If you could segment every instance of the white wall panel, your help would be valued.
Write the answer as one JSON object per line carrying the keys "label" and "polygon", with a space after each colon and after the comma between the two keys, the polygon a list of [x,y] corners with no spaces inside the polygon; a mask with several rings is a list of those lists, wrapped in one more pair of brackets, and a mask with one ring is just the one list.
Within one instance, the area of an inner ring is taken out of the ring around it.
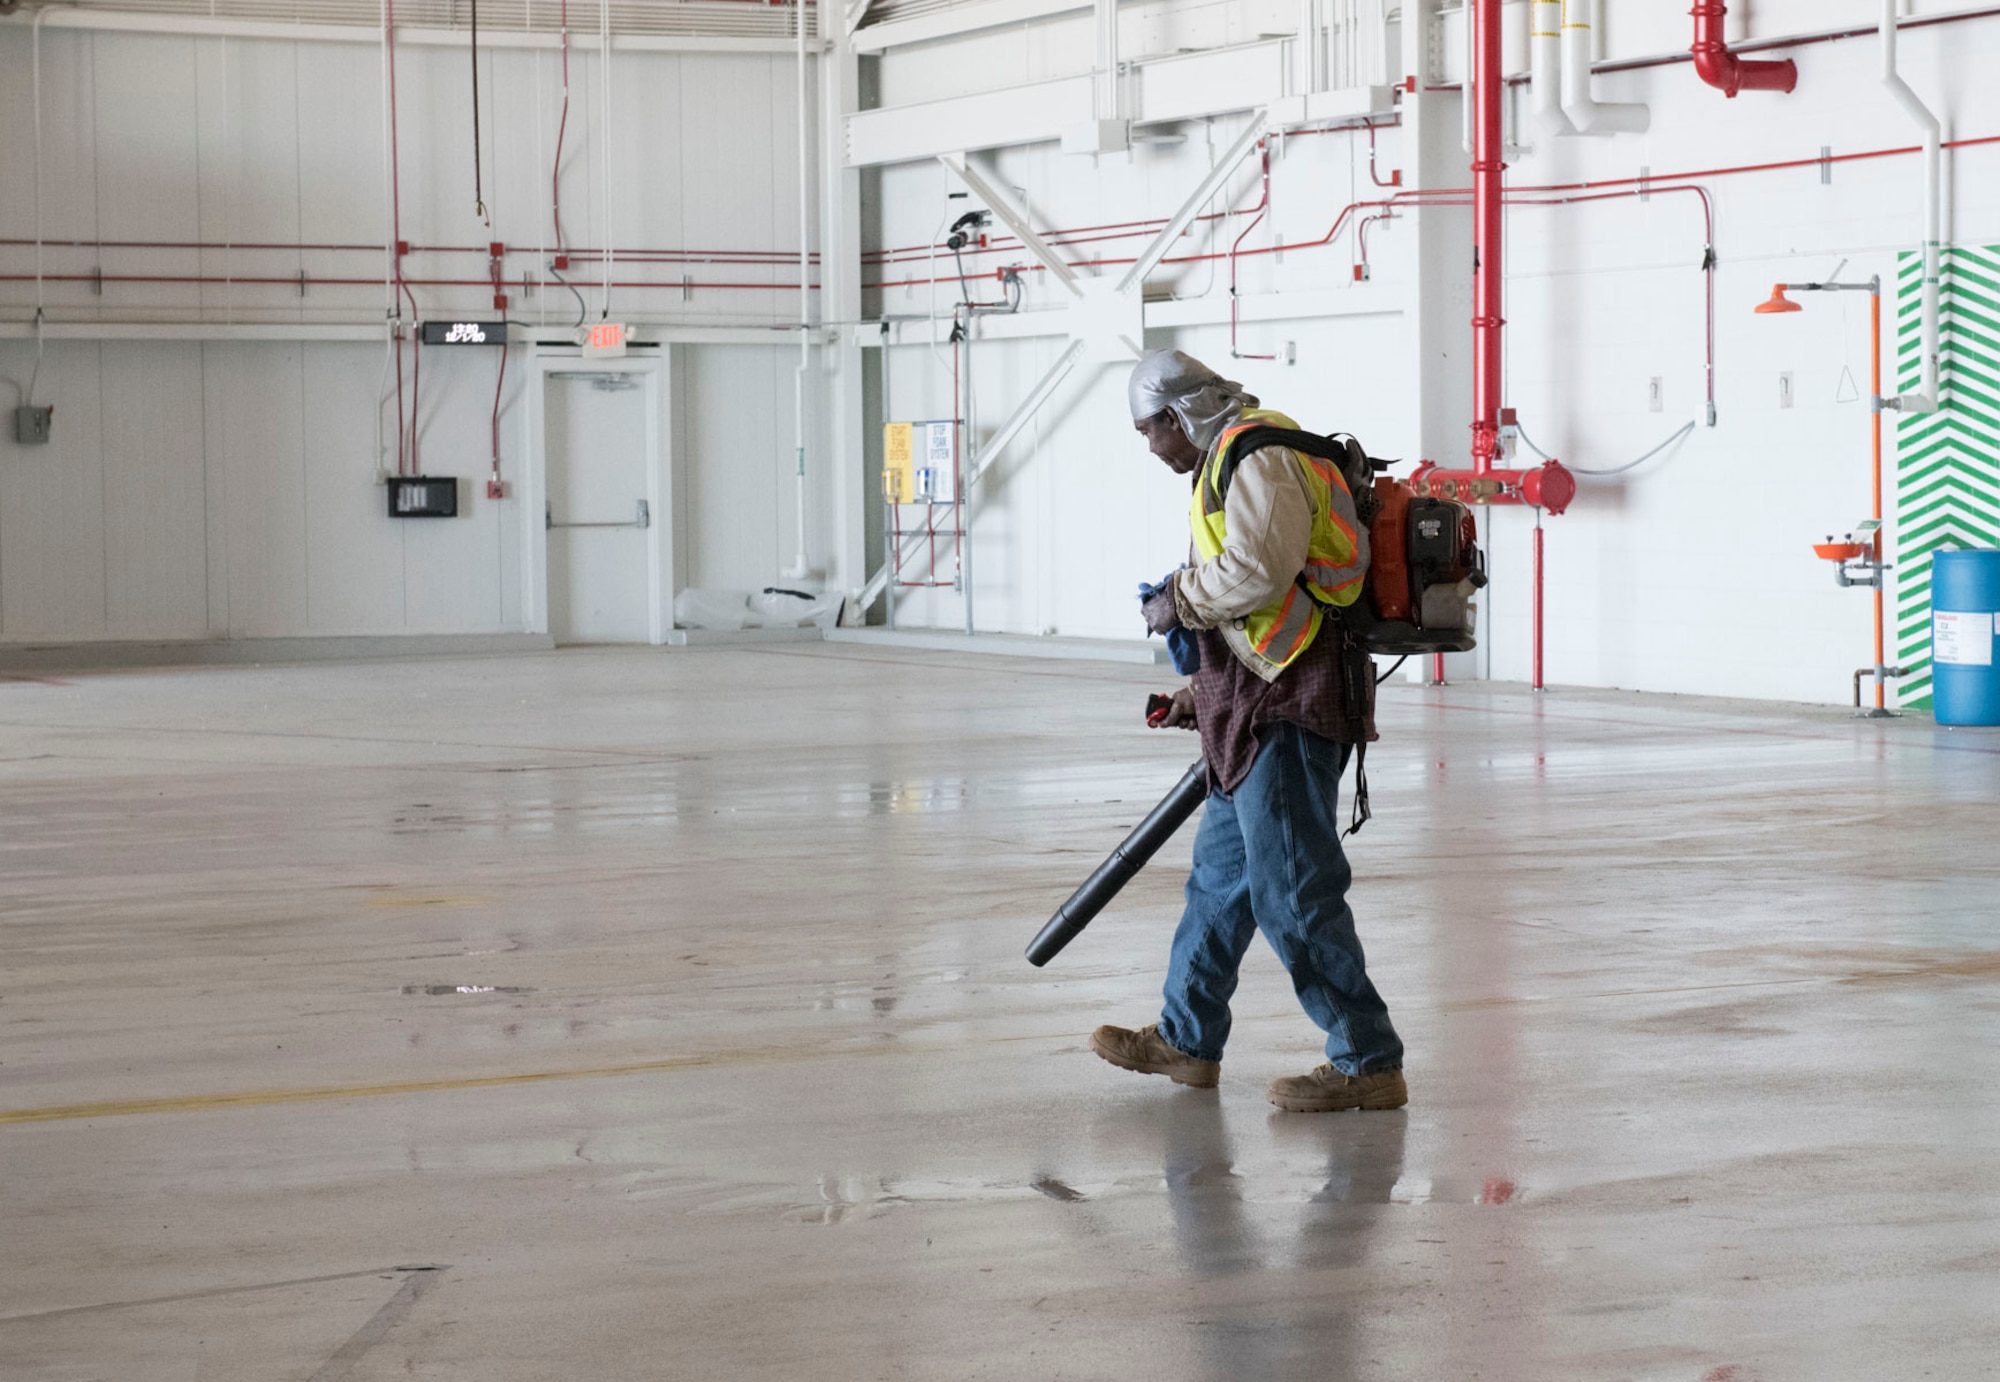
{"label": "white wall panel", "polygon": [[676,352],[675,456],[683,471],[677,550],[685,553],[685,580],[689,586],[755,590],[772,583],[793,556],[792,487],[794,472],[792,382],[795,353],[776,348],[706,346],[682,348]]}
{"label": "white wall panel", "polygon": [[[65,36],[60,41],[45,33],[41,58],[40,219],[42,235],[49,240],[91,240],[98,235],[98,189],[93,157],[96,140],[97,75],[94,36]],[[37,220],[29,48],[24,36],[7,35],[0,47],[17,55],[8,68],[19,84],[0,87],[0,100],[12,96],[7,129],[30,136],[4,141],[24,155],[11,161],[9,195],[0,195],[0,217],[9,215],[10,238],[33,237]],[[7,300],[31,306],[39,302],[79,315],[96,312],[100,302],[85,283],[47,282],[39,297],[34,282],[8,286]],[[95,256],[51,252],[43,258],[50,275],[88,272]],[[30,247],[11,248],[4,258],[12,273],[31,276],[36,270],[36,256]]]}
{"label": "white wall panel", "polygon": [[[193,243],[201,238],[196,40],[108,33],[93,35],[96,103],[92,166],[98,191],[97,235],[104,239]],[[180,249],[116,249],[103,252],[104,273],[138,276],[195,276],[202,270],[200,252]],[[100,306],[111,314],[170,309],[198,298],[184,284],[107,282]]]}
{"label": "white wall panel", "polygon": [[207,518],[201,345],[192,343],[151,345],[108,341],[101,346],[103,489],[105,539],[106,631],[113,638],[200,638],[207,632]]}
{"label": "white wall panel", "polygon": [[[779,161],[748,156],[748,150],[772,148],[777,135],[778,83],[771,62],[752,58],[735,58],[685,67],[681,79],[680,120],[684,187],[694,192],[681,200],[681,243],[692,249],[736,248],[765,251],[796,247],[795,231],[779,238],[779,226],[787,224],[771,201],[780,170]],[[697,279],[718,279],[726,270],[729,282],[788,282],[783,269],[733,264],[694,274]],[[680,309],[697,316],[725,314],[731,310],[729,297],[699,293]],[[796,312],[796,293],[772,294],[766,300],[773,311]]]}
{"label": "white wall panel", "polygon": [[[277,52],[291,51],[296,71],[296,117],[300,237],[309,243],[382,245],[388,236],[380,106],[382,90],[377,52],[343,45],[272,45]],[[308,320],[337,309],[380,311],[387,298],[381,286],[338,287],[315,281],[297,307]],[[313,279],[359,278],[380,280],[385,260],[381,252],[345,253],[307,256]]]}
{"label": "white wall panel", "polygon": [[[194,56],[201,139],[198,151],[200,240],[228,246],[298,243],[302,238],[296,46],[215,39],[199,43]],[[259,308],[290,312],[303,303],[296,287],[245,280],[293,278],[304,264],[297,250],[226,249],[204,251],[198,258],[201,274],[229,281],[201,288],[202,305],[231,318],[242,308]]]}
{"label": "white wall panel", "polygon": [[219,473],[224,503],[221,541],[227,572],[227,630],[231,637],[274,637],[300,633],[309,627],[302,346],[296,343],[210,344],[204,346],[209,466],[212,476]]}
{"label": "white wall panel", "polygon": [[490,422],[497,355],[490,350],[426,351],[421,466],[424,474],[459,476],[459,518],[448,520],[396,520],[403,533],[407,623],[409,632],[492,632],[501,629],[500,575],[503,528],[509,539],[521,517],[518,499],[495,501],[485,498],[484,478],[490,466]]}
{"label": "white wall panel", "polygon": [[[613,195],[612,216],[618,242],[647,250],[690,244],[682,230],[691,162],[697,179],[691,200],[705,200],[707,180],[730,175],[716,166],[713,153],[691,148],[681,137],[683,66],[679,61],[641,64],[626,56],[614,55],[612,70],[620,117],[612,130]],[[620,265],[618,278],[631,278],[631,267]],[[629,305],[633,296],[622,293],[617,301]],[[671,305],[679,307],[679,294],[670,294]]]}
{"label": "white wall panel", "polygon": [[[11,426],[0,430],[0,635],[10,639],[82,639],[106,635],[105,518],[99,347],[93,343],[55,343],[48,346],[35,398],[55,408],[54,438],[45,446],[17,446]],[[34,346],[11,342],[0,346],[0,374],[25,384],[33,367]]]}
{"label": "white wall panel", "polygon": [[[9,189],[10,195],[0,197],[0,239],[31,239],[35,233],[33,188],[35,151],[32,135],[33,116],[31,55],[28,43],[0,43],[0,127],[15,132],[15,137],[0,141],[0,186]],[[20,137],[20,131],[29,131],[28,138]]]}
{"label": "white wall panel", "polygon": [[[307,608],[306,630],[327,635],[400,633],[406,630],[405,536],[413,520],[392,521],[386,517],[386,489],[375,482],[377,466],[371,409],[381,387],[384,351],[381,347],[311,344],[303,349],[304,496],[309,522],[305,531]],[[384,411],[389,468],[394,470],[394,404]]]}

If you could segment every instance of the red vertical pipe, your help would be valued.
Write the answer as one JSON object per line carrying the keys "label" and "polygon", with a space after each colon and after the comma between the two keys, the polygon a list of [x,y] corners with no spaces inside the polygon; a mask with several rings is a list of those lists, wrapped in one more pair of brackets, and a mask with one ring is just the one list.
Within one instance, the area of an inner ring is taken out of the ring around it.
{"label": "red vertical pipe", "polygon": [[1538,520],[1533,532],[1532,648],[1532,689],[1539,692],[1544,689],[1543,655],[1544,649],[1544,530]]}
{"label": "red vertical pipe", "polygon": [[1501,117],[1504,92],[1502,76],[1502,0],[1475,0],[1475,156],[1473,164],[1475,235],[1474,301],[1474,412],[1472,450],[1474,472],[1483,475],[1491,472],[1498,449],[1498,418],[1502,386],[1502,268],[1502,178],[1505,168]]}

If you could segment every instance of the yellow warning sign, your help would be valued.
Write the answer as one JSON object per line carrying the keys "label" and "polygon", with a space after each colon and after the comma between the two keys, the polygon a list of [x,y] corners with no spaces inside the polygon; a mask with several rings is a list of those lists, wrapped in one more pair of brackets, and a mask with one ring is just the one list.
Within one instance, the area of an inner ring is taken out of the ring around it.
{"label": "yellow warning sign", "polygon": [[914,434],[917,424],[906,422],[893,422],[885,425],[884,441],[883,492],[886,503],[897,504],[914,502]]}

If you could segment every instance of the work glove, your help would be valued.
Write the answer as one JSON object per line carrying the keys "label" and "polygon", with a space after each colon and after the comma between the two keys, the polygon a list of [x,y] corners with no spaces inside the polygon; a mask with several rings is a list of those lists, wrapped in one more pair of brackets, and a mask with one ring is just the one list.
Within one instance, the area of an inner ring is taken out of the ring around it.
{"label": "work glove", "polygon": [[1201,663],[1199,645],[1194,633],[1180,623],[1174,592],[1174,577],[1171,573],[1157,585],[1141,582],[1138,587],[1142,610],[1149,632],[1165,634],[1174,669],[1183,675],[1191,675],[1200,669]]}

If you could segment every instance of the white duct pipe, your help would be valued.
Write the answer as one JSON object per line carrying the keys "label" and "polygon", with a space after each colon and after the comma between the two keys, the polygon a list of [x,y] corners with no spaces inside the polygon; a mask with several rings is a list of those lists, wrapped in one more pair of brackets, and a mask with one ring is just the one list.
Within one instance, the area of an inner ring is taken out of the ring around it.
{"label": "white duct pipe", "polygon": [[1316,16],[1316,0],[1301,0],[1298,32],[1295,44],[1294,58],[1293,95],[1299,95],[1316,91],[1314,52],[1318,39]]}
{"label": "white duct pipe", "polygon": [[1898,73],[1896,0],[1883,0],[1880,30],[1882,79],[1885,87],[1922,132],[1925,176],[1922,305],[1922,379],[1920,395],[1904,395],[1897,403],[1904,411],[1932,412],[1939,406],[1941,255],[1941,124]]}
{"label": "white duct pipe", "polygon": [[1578,131],[1562,110],[1562,67],[1561,62],[1562,0],[1533,0],[1531,11],[1531,94],[1535,122],[1544,135],[1575,135]]}
{"label": "white duct pipe", "polygon": [[807,473],[806,469],[807,387],[812,341],[810,235],[810,185],[812,162],[808,139],[808,79],[804,0],[794,0],[793,12],[796,33],[799,235],[800,314],[801,318],[800,355],[795,374],[794,389],[796,478],[795,485],[796,554],[792,565],[783,572],[786,579],[805,580],[812,574],[807,549]]}
{"label": "white duct pipe", "polygon": [[609,301],[612,288],[614,235],[611,214],[613,177],[611,164],[612,116],[611,85],[611,36],[608,0],[600,0],[600,80],[599,85],[600,109],[602,189],[601,197],[603,225],[601,320],[609,321]]}
{"label": "white duct pipe", "polygon": [[1591,135],[1646,132],[1650,123],[1650,108],[1643,104],[1598,103],[1592,97],[1592,64],[1594,59],[1589,7],[1593,0],[1562,0],[1562,31],[1561,48],[1563,112],[1580,133]]}
{"label": "white duct pipe", "polygon": [[1100,120],[1115,120],[1121,118],[1118,70],[1118,0],[1097,0],[1095,16],[1097,28],[1097,67],[1094,84],[1094,116]]}
{"label": "white duct pipe", "polygon": [[1463,20],[1462,111],[1462,144],[1465,153],[1470,157],[1475,151],[1474,131],[1476,91],[1474,34],[1474,0],[1461,0],[1461,12]]}

